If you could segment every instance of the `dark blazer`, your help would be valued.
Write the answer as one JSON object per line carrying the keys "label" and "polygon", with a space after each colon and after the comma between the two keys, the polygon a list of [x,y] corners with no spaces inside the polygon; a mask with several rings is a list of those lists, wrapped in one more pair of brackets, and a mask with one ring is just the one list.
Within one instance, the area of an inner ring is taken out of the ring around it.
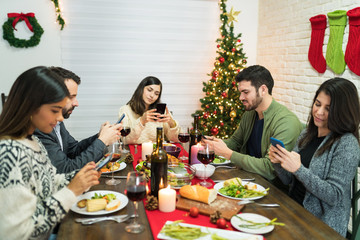
{"label": "dark blazer", "polygon": [[62,150],[54,129],[49,135],[41,132],[37,128],[34,133],[41,141],[47,150],[50,159],[52,163],[57,169],[57,173],[68,173],[76,169],[80,169],[89,162],[94,161],[96,162],[102,158],[104,153],[105,145],[102,141],[97,138],[98,136],[97,134],[83,140],[79,142],[74,139],[69,133],[66,129],[63,121],[60,125],[60,133],[62,138],[63,146],[63,150]]}

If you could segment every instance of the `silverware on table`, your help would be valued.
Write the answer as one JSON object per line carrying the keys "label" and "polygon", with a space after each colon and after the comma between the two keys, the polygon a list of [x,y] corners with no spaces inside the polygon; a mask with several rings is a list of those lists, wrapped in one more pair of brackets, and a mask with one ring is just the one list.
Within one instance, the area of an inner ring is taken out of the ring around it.
{"label": "silverware on table", "polygon": [[255,203],[257,205],[265,207],[278,207],[281,205],[274,203],[274,204],[258,203],[254,202],[256,201],[250,200],[242,200],[237,203],[239,205],[243,205],[251,203]]}
{"label": "silverware on table", "polygon": [[138,150],[137,149],[137,144],[134,145],[135,150],[135,154],[137,154]]}
{"label": "silverware on table", "polygon": [[[114,176],[115,179],[125,179],[128,177],[126,176]],[[104,175],[106,174],[103,175],[102,173],[101,177],[109,178],[113,178],[112,177],[111,175]]]}
{"label": "silverware on table", "polygon": [[[240,179],[243,181],[255,181],[255,178],[250,178],[248,179]],[[225,180],[213,180],[213,182],[223,182],[227,180]]]}
{"label": "silverware on table", "polygon": [[135,216],[136,215],[130,215],[124,214],[126,215],[108,216],[103,217],[87,218],[76,218],[75,221],[79,223],[81,223],[85,225],[89,225],[95,223],[103,221],[107,221],[110,220],[115,221],[119,223],[126,221],[131,218]]}
{"label": "silverware on table", "polygon": [[215,166],[215,169],[220,168],[226,168],[230,169],[234,169],[238,168],[235,166],[231,166],[222,165],[218,166]]}

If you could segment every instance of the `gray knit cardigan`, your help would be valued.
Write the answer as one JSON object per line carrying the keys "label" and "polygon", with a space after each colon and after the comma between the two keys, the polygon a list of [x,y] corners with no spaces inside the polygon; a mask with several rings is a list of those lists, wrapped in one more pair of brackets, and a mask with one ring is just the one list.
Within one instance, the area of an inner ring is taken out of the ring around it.
{"label": "gray knit cardigan", "polygon": [[[280,164],[273,164],[277,174],[284,184],[290,184],[290,190],[293,186],[294,176],[305,186],[306,191],[303,203],[304,207],[315,216],[319,218],[342,235],[346,235],[350,215],[351,203],[351,182],[357,172],[357,168],[360,160],[360,148],[359,143],[353,134],[347,133],[334,143],[329,150],[325,151],[322,155],[316,157],[316,151],[312,158],[308,169],[302,165],[296,172],[292,174],[283,169]],[[298,152],[301,150],[297,143],[293,151]],[[318,149],[329,139],[331,132],[321,144]],[[306,128],[299,136],[298,141],[306,132]]]}

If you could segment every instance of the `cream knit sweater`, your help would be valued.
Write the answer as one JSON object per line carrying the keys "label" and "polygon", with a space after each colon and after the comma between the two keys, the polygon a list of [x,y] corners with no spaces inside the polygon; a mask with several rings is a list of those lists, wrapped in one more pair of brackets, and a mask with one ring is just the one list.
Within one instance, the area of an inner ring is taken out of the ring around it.
{"label": "cream knit sweater", "polygon": [[178,135],[180,128],[178,122],[176,121],[176,125],[174,128],[170,128],[169,124],[167,123],[151,122],[147,122],[144,127],[140,121],[141,116],[137,114],[133,111],[129,105],[125,105],[120,108],[119,113],[119,118],[125,112],[125,117],[122,123],[126,125],[130,126],[131,130],[130,134],[126,138],[126,144],[139,144],[150,141],[156,142],[156,127],[163,127],[164,135],[165,133],[166,138],[170,141],[178,142]]}

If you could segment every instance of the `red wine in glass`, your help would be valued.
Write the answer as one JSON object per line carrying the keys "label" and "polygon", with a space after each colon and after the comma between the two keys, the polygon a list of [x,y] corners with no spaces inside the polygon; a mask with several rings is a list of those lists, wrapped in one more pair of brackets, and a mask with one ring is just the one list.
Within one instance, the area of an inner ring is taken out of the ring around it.
{"label": "red wine in glass", "polygon": [[183,143],[185,143],[189,141],[190,139],[190,134],[188,133],[179,133],[178,136],[179,141]]}
{"label": "red wine in glass", "polygon": [[118,153],[113,153],[112,158],[110,161],[111,162],[115,162],[120,159],[121,155]]}
{"label": "red wine in glass", "polygon": [[125,137],[129,134],[131,130],[130,131],[130,127],[124,127],[121,131],[121,136]]}
{"label": "red wine in glass", "polygon": [[208,164],[212,162],[215,158],[215,152],[213,151],[199,150],[197,156],[198,160],[204,164]]}
{"label": "red wine in glass", "polygon": [[131,201],[139,201],[144,199],[146,195],[146,187],[143,185],[140,185],[136,186],[129,186],[127,189],[127,193],[126,193],[128,197]]}

